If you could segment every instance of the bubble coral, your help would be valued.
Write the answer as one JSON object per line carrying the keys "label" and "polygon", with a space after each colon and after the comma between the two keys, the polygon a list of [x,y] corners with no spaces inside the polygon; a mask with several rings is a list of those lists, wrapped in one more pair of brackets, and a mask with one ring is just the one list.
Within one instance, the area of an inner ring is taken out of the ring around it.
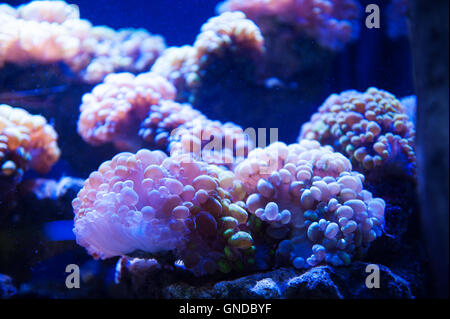
{"label": "bubble coral", "polygon": [[248,215],[241,200],[244,196],[242,188],[231,172],[202,162],[192,161],[184,156],[168,157],[160,151],[151,151],[143,149],[134,154],[128,153],[120,153],[111,160],[104,163],[86,180],[83,188],[73,202],[75,217],[74,231],[78,243],[86,248],[89,253],[98,259],[129,254],[137,250],[153,254],[170,251],[178,258],[183,266],[198,275],[212,273],[218,270],[228,272],[234,264],[225,257],[240,254],[250,255],[252,251],[252,237],[245,229]]}
{"label": "bubble coral", "polygon": [[246,201],[249,212],[270,225],[265,230],[266,235],[276,243],[278,257],[289,261],[297,268],[306,268],[324,262],[339,266],[349,264],[353,256],[363,254],[371,242],[381,235],[384,224],[384,201],[379,198],[373,198],[371,193],[363,189],[364,175],[351,171],[350,161],[329,147],[321,147],[317,141],[302,140],[298,143],[287,146],[283,143],[272,144],[264,149],[256,149],[249,154],[249,158],[236,167],[236,177],[243,181],[249,194]]}
{"label": "bubble coral", "polygon": [[414,95],[409,95],[411,96],[406,96],[400,99],[401,104],[403,105],[410,119],[414,124],[416,123],[417,103],[417,97]]}
{"label": "bubble coral", "polygon": [[110,74],[105,78],[104,82],[96,86],[91,93],[84,94],[80,108],[81,113],[78,123],[78,131],[84,140],[94,145],[110,142],[114,143],[119,149],[131,150],[136,148],[135,143],[141,143],[137,141],[139,127],[142,121],[147,117],[150,107],[157,104],[163,99],[173,99],[176,93],[175,88],[167,81],[162,77],[150,72],[148,73],[142,73],[136,76],[130,73],[116,73]]}
{"label": "bubble coral", "polygon": [[156,73],[162,76],[171,82],[176,87],[178,92],[183,92],[189,90],[189,87],[193,87],[197,78],[196,75],[199,69],[195,48],[189,45],[185,45],[180,47],[170,47],[165,50],[152,66],[151,71]]}
{"label": "bubble coral", "polygon": [[39,173],[44,173],[48,172],[53,164],[59,159],[60,153],[57,143],[57,134],[42,116],[38,115],[32,115],[20,108],[15,108],[4,104],[0,106],[0,165],[1,169],[0,174],[1,178],[12,178],[15,183],[19,182],[24,172],[29,168],[33,169]]}
{"label": "bubble coral", "polygon": [[[314,165],[314,171],[310,173],[309,169],[301,173],[308,177],[312,174],[320,176],[328,176],[325,174],[332,174],[332,176],[337,176],[342,172],[351,170],[351,165],[348,159],[339,153],[333,152],[332,148],[328,146],[323,147],[316,141],[302,140],[298,143],[287,146],[287,145],[281,142],[275,142],[264,148],[257,148],[250,152],[245,160],[235,168],[235,174],[245,185],[248,193],[252,193],[256,191],[257,184],[261,178],[269,178],[271,174],[283,168],[284,164],[291,164],[295,165],[299,160],[306,160],[310,162]],[[287,173],[283,170],[282,173]]]}
{"label": "bubble coral", "polygon": [[364,94],[353,90],[331,95],[311,118],[311,120],[302,126],[299,139],[311,139],[319,141],[323,145],[328,144],[351,159],[354,169],[364,173],[368,177],[367,173],[374,172],[377,177],[380,172],[387,172],[391,169],[386,164],[394,164],[394,167],[399,167],[398,171],[405,173],[409,176],[415,174],[416,161],[414,148],[415,132],[414,125],[409,118],[404,106],[391,94],[385,91],[374,88],[369,88]]}
{"label": "bubble coral", "polygon": [[264,49],[264,41],[258,27],[241,12],[228,12],[209,19],[201,28],[201,32],[197,37],[193,46],[172,47],[163,52],[160,58],[157,59],[151,70],[164,76],[176,86],[180,94],[187,90],[191,90],[200,86],[201,80],[209,70],[211,72],[211,65],[216,61],[223,61],[230,56],[240,60],[245,60],[247,65],[255,62],[262,56]]}
{"label": "bubble coral", "polygon": [[192,121],[187,122],[173,131],[170,137],[168,150],[171,155],[188,154],[195,159],[204,161],[211,164],[222,165],[231,168],[243,160],[254,147],[254,141],[251,136],[244,131],[241,127],[230,122],[224,123],[203,118],[197,118]]}
{"label": "bubble coral", "polygon": [[264,51],[264,47],[263,38],[258,27],[241,12],[226,12],[218,16],[210,18],[201,28],[201,32],[197,37],[194,46],[197,51],[197,56],[206,58],[210,55],[221,55],[227,50],[241,51],[253,54],[258,54]]}
{"label": "bubble coral", "polygon": [[186,123],[192,122],[199,119],[206,120],[206,117],[199,111],[193,108],[190,104],[186,103],[181,104],[170,100],[162,100],[160,103],[150,106],[150,110],[146,119],[141,124],[139,134],[145,142],[154,147],[158,147],[162,150],[167,150],[170,140],[174,134],[174,130]]}
{"label": "bubble coral", "polygon": [[218,5],[217,12],[238,11],[242,11],[251,19],[257,23],[262,29],[264,35],[270,32],[269,28],[275,27],[267,23],[268,19],[273,20],[274,24],[285,24],[293,27],[296,31],[316,40],[322,46],[334,50],[342,48],[346,43],[355,38],[358,34],[359,30],[358,26],[360,13],[360,7],[358,2],[354,0],[243,0],[228,0]]}
{"label": "bubble coral", "polygon": [[3,4],[0,9],[0,66],[8,62],[23,65],[33,62],[48,64],[59,62],[65,63],[86,82],[95,83],[101,81],[106,74],[120,71],[141,72],[149,68],[165,48],[163,37],[152,35],[142,29],[124,29],[116,31],[107,27],[94,27],[89,21],[79,18],[78,6],[70,5],[63,1],[34,1],[16,8]]}
{"label": "bubble coral", "polygon": [[386,16],[387,34],[390,38],[395,39],[409,35],[408,34],[408,29],[407,22],[409,7],[409,0],[391,0],[388,4],[386,10]]}

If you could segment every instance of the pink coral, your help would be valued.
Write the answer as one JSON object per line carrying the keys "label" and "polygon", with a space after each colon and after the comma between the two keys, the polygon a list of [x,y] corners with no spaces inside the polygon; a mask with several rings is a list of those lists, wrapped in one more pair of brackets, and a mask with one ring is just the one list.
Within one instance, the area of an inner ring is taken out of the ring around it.
{"label": "pink coral", "polygon": [[264,49],[264,40],[258,27],[241,12],[227,12],[210,19],[201,27],[201,32],[197,37],[193,46],[174,47],[167,49],[155,63],[151,70],[164,76],[174,84],[181,94],[184,90],[191,90],[199,86],[201,82],[201,78],[212,62],[217,59],[223,59],[227,54],[231,54],[242,59],[255,62],[263,55]]}
{"label": "pink coral", "polygon": [[355,169],[365,173],[376,168],[383,169],[389,163],[405,165],[405,170],[408,174],[415,171],[416,162],[414,149],[415,129],[403,105],[391,94],[385,91],[370,87],[366,92],[348,91],[331,95],[311,118],[311,120],[303,125],[299,139],[312,139],[324,144],[332,145],[337,151],[341,152],[350,158]]}
{"label": "pink coral", "polygon": [[195,86],[195,83],[198,79],[199,66],[195,48],[189,45],[185,45],[181,47],[171,47],[165,50],[155,62],[151,69],[151,71],[156,73],[164,77],[172,83],[176,87],[178,91],[183,91]]}
{"label": "pink coral", "polygon": [[197,118],[190,122],[187,122],[172,132],[169,140],[170,142],[168,149],[171,155],[185,154],[189,154],[195,159],[200,159],[208,163],[219,165],[225,165],[228,167],[232,167],[243,160],[254,147],[254,142],[250,136],[240,127],[230,122],[226,123],[222,123],[218,121],[214,121],[204,118]]}
{"label": "pink coral", "polygon": [[1,167],[0,176],[15,176],[19,180],[23,173],[29,168],[33,169],[40,173],[44,173],[48,172],[54,163],[59,159],[60,153],[57,143],[57,135],[52,126],[49,125],[44,117],[37,115],[32,115],[23,109],[19,108],[15,108],[4,104],[0,106],[0,161]]}
{"label": "pink coral", "polygon": [[[219,269],[218,263],[224,258],[224,248],[238,252],[252,247],[252,237],[243,231],[248,215],[240,201],[243,197],[242,189],[232,173],[202,162],[191,161],[187,156],[168,157],[159,151],[140,150],[137,154],[121,153],[101,165],[98,171],[92,173],[73,202],[75,217],[75,226],[74,231],[78,243],[83,246],[95,257],[104,258],[128,254],[136,250],[141,250],[153,254],[164,251],[171,251],[180,257],[184,266],[197,274],[212,273]],[[220,230],[231,230],[224,236]]]}
{"label": "pink coral", "polygon": [[142,122],[139,134],[145,142],[152,146],[160,147],[162,150],[166,150],[174,130],[183,125],[195,121],[193,120],[201,119],[205,120],[206,118],[201,112],[195,109],[189,104],[186,103],[182,104],[169,100],[163,100],[158,104],[152,105],[146,119]]}
{"label": "pink coral", "polygon": [[306,161],[312,165],[313,171],[308,167],[297,172],[298,178],[304,178],[308,179],[315,175],[323,177],[326,176],[337,176],[342,172],[351,170],[351,165],[348,159],[339,153],[333,152],[332,147],[322,147],[318,142],[314,141],[303,140],[296,144],[287,145],[281,142],[272,143],[267,148],[257,148],[250,152],[247,158],[235,168],[235,172],[238,179],[242,181],[250,194],[256,191],[257,184],[261,178],[269,179],[274,173],[276,179],[283,178],[283,174],[288,173],[282,169],[280,177],[277,172],[289,163],[289,167],[297,165],[298,161]]}
{"label": "pink coral", "polygon": [[[198,275],[257,267],[254,256],[257,250],[268,243],[276,246],[278,258],[287,258],[297,268],[313,266],[323,262],[339,265],[348,264],[353,256],[363,253],[382,232],[384,223],[384,200],[373,198],[371,193],[363,189],[364,176],[352,171],[349,160],[327,147],[322,147],[315,141],[306,140],[287,146],[281,143],[273,144],[265,149],[256,149],[236,169],[236,174],[232,171],[194,159],[188,154],[181,154],[168,157],[160,151],[140,150],[137,154],[121,153],[101,165],[98,171],[92,173],[73,202],[75,214],[75,232],[78,243],[86,248],[94,257],[105,258],[122,255],[128,255],[139,249],[153,255],[166,251],[172,252],[179,265]],[[249,166],[256,171],[253,177],[243,173]],[[273,167],[269,164],[275,157],[277,162]],[[262,174],[261,167],[270,168]],[[279,152],[272,157],[274,149]]]}
{"label": "pink coral", "polygon": [[248,211],[270,225],[265,229],[267,236],[279,241],[278,254],[287,257],[297,269],[312,266],[325,262],[335,265],[349,264],[352,256],[365,250],[371,242],[381,235],[384,223],[384,200],[377,198],[373,198],[371,193],[363,189],[364,176],[351,170],[351,163],[339,153],[335,153],[328,147],[322,147],[316,142],[303,140],[298,143],[287,146],[282,143],[271,144],[268,148],[253,150],[247,159],[236,168],[236,176],[244,182],[249,194],[246,200]]}
{"label": "pink coral", "polygon": [[268,30],[266,20],[269,18],[281,24],[287,24],[292,26],[297,30],[317,40],[320,45],[332,49],[342,48],[343,45],[353,39],[358,33],[358,21],[360,14],[360,7],[357,1],[351,0],[245,0],[229,0],[220,4],[217,9],[219,12],[234,11],[242,11],[251,19],[255,21],[263,30],[264,35]]}
{"label": "pink coral", "polygon": [[162,99],[173,99],[175,96],[175,88],[167,81],[163,78],[153,73],[143,73],[136,76],[130,73],[109,74],[103,83],[96,86],[91,93],[88,93],[83,96],[82,103],[80,107],[81,114],[78,122],[78,133],[88,142],[95,145],[110,142],[114,143],[119,149],[133,150],[137,147],[132,143],[141,143],[135,141],[138,137],[138,131],[140,123],[145,119],[150,109],[150,106],[158,104]]}
{"label": "pink coral", "polygon": [[84,95],[82,104],[80,108],[81,113],[78,123],[78,131],[84,140],[94,145],[113,143],[118,149],[133,151],[144,145],[152,148],[156,147],[173,155],[186,154],[191,154],[193,158],[212,164],[232,166],[243,159],[254,146],[254,141],[246,134],[242,128],[232,123],[223,123],[208,119],[200,112],[187,103],[183,104],[172,101],[175,96],[175,88],[166,80],[152,71],[135,76],[129,73],[110,74],[105,79],[104,83],[97,85],[92,92]]}
{"label": "pink coral", "polygon": [[236,50],[247,52],[252,52],[255,54],[263,52],[264,48],[263,37],[260,32],[258,27],[241,12],[226,12],[218,16],[210,18],[201,28],[201,31],[194,44],[197,51],[197,58],[213,54],[223,54],[226,48],[232,47]]}
{"label": "pink coral", "polygon": [[141,72],[149,68],[165,48],[164,39],[159,36],[154,36],[143,30],[123,29],[118,31],[105,27],[93,27],[89,21],[79,18],[79,11],[77,6],[70,5],[62,1],[34,1],[16,8],[3,5],[0,11],[0,37],[2,45],[0,47],[0,66],[7,62],[23,65],[32,62],[47,64],[57,62],[64,62],[85,81],[92,83],[96,83],[102,80],[106,74],[120,71]]}
{"label": "pink coral", "polygon": [[85,183],[77,198],[73,202],[75,214],[75,226],[74,230],[79,244],[86,247],[89,253],[97,257],[105,258],[128,253],[138,249],[151,252],[174,249],[182,240],[187,230],[183,225],[184,218],[178,219],[170,213],[174,207],[169,207],[174,200],[171,195],[175,196],[181,204],[179,195],[183,190],[183,185],[178,181],[165,177],[169,177],[168,173],[163,171],[160,166],[167,156],[160,152],[141,151],[134,155],[127,153],[118,154],[113,159],[102,164],[97,172],[92,173]]}

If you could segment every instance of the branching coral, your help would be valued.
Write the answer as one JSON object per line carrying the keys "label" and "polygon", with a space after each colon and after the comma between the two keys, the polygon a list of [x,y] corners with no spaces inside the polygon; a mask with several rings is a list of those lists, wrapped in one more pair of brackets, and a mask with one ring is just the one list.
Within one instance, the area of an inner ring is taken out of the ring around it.
{"label": "branching coral", "polygon": [[242,65],[246,65],[257,64],[258,59],[262,56],[264,49],[263,38],[258,27],[241,12],[227,12],[208,20],[201,28],[201,32],[197,37],[193,46],[174,47],[167,49],[155,63],[152,68],[152,71],[162,75],[172,82],[177,88],[180,95],[199,87],[204,76],[213,69],[219,67],[213,62],[220,61],[223,63],[227,59],[245,61]]}
{"label": "branching coral", "polygon": [[384,200],[377,198],[373,198],[371,193],[363,189],[362,183],[364,179],[363,175],[351,171],[351,163],[339,153],[334,152],[328,147],[322,147],[315,141],[302,140],[299,144],[286,145],[282,143],[273,144],[264,149],[256,149],[250,153],[249,158],[236,167],[236,176],[243,181],[249,193],[246,203],[249,211],[263,221],[270,225],[266,228],[266,236],[275,241],[279,258],[290,260],[297,269],[316,265],[323,262],[339,265],[348,264],[354,255],[363,253],[370,243],[381,235],[384,223]]}
{"label": "branching coral", "polygon": [[348,91],[331,95],[311,118],[310,122],[303,124],[299,138],[314,139],[325,145],[331,145],[337,150],[350,158],[355,169],[364,173],[375,172],[379,169],[385,171],[390,170],[387,165],[391,163],[397,166],[408,175],[414,174],[416,162],[414,149],[415,129],[403,105],[391,94],[385,91],[370,87],[366,92]]}
{"label": "branching coral", "polygon": [[16,8],[4,5],[0,9],[0,66],[7,62],[23,65],[32,62],[47,64],[58,62],[64,62],[84,80],[90,83],[100,82],[106,74],[122,71],[141,72],[149,68],[165,48],[164,39],[159,36],[154,36],[143,30],[123,29],[118,31],[105,27],[93,27],[90,22],[79,18],[78,8],[63,1],[34,1]]}
{"label": "branching coral", "polygon": [[15,108],[4,104],[0,106],[0,167],[1,165],[0,177],[5,178],[12,178],[14,182],[18,182],[26,170],[30,168],[40,173],[45,173],[49,171],[51,167],[58,159],[60,155],[60,151],[57,144],[57,134],[51,126],[46,121],[44,117],[37,115],[32,115],[20,108]]}
{"label": "branching coral", "polygon": [[[360,7],[357,1],[351,0],[268,0],[229,0],[222,3],[218,6],[217,11],[221,12],[232,11],[242,11],[262,28],[263,34],[271,32],[266,28],[273,28],[277,24],[285,24],[290,26],[298,32],[306,35],[316,40],[320,45],[333,50],[341,48],[348,42],[353,39],[358,35],[359,30],[358,26],[360,13]],[[273,21],[273,25],[267,24],[268,19]]]}
{"label": "branching coral", "polygon": [[146,117],[149,111],[150,106],[158,104],[163,99],[173,99],[175,96],[175,88],[167,81],[163,78],[151,72],[149,73],[142,73],[136,76],[130,73],[125,73],[111,74],[106,77],[104,82],[96,86],[91,93],[88,93],[83,96],[82,103],[80,107],[81,114],[78,122],[78,133],[88,142],[95,145],[109,142],[113,142],[119,149],[132,149],[136,148],[133,144],[134,140],[138,139],[138,130],[141,123]]}
{"label": "branching coral", "polygon": [[75,233],[79,244],[85,247],[92,256],[103,258],[131,253],[137,249],[154,254],[170,250],[183,261],[184,266],[197,274],[213,273],[219,269],[226,271],[233,265],[226,261],[225,254],[252,253],[252,236],[244,230],[248,215],[241,200],[244,195],[242,188],[232,173],[202,162],[196,162],[182,156],[168,158],[164,153],[157,151],[140,150],[137,154],[121,153],[101,165],[98,171],[91,174],[73,203],[75,214]]}

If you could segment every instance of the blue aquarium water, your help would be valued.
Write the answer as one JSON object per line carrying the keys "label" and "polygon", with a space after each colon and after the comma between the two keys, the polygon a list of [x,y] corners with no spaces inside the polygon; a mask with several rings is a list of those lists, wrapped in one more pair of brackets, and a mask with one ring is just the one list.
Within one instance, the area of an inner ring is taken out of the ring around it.
{"label": "blue aquarium water", "polygon": [[[0,298],[36,298],[235,298],[340,298],[344,299],[448,297],[448,287],[432,275],[448,266],[448,217],[443,209],[448,206],[448,178],[439,192],[433,191],[435,169],[448,172],[448,134],[433,127],[448,128],[448,122],[434,115],[437,109],[448,112],[448,67],[438,61],[448,56],[448,42],[429,40],[448,33],[448,16],[439,13],[449,5],[443,0],[427,11],[425,2],[417,0],[289,0],[75,1],[10,1],[0,3]],[[441,225],[434,238],[428,225]]]}

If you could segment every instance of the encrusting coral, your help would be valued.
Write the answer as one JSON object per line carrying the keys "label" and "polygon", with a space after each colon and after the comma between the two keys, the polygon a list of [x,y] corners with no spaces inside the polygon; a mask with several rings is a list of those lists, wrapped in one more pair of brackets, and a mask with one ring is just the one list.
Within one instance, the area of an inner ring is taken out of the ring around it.
{"label": "encrusting coral", "polygon": [[302,126],[299,139],[311,139],[319,141],[323,145],[331,145],[337,151],[342,153],[351,159],[354,169],[365,174],[375,172],[378,176],[380,171],[386,173],[393,168],[387,164],[393,164],[396,170],[409,176],[415,175],[416,162],[414,146],[415,134],[415,128],[403,104],[393,95],[385,91],[370,87],[366,92],[351,91],[345,91],[340,94],[332,94],[319,108],[318,112],[312,115],[311,120]]}
{"label": "encrusting coral", "polygon": [[6,63],[12,63],[20,65],[27,65],[33,62],[44,64],[63,62],[83,80],[89,83],[99,83],[108,73],[126,71],[135,73],[147,70],[165,48],[164,38],[153,35],[142,29],[123,29],[116,31],[107,27],[94,27],[88,20],[80,19],[78,7],[62,1],[33,1],[27,4],[21,5],[17,9],[5,4],[0,6],[0,66]]}

